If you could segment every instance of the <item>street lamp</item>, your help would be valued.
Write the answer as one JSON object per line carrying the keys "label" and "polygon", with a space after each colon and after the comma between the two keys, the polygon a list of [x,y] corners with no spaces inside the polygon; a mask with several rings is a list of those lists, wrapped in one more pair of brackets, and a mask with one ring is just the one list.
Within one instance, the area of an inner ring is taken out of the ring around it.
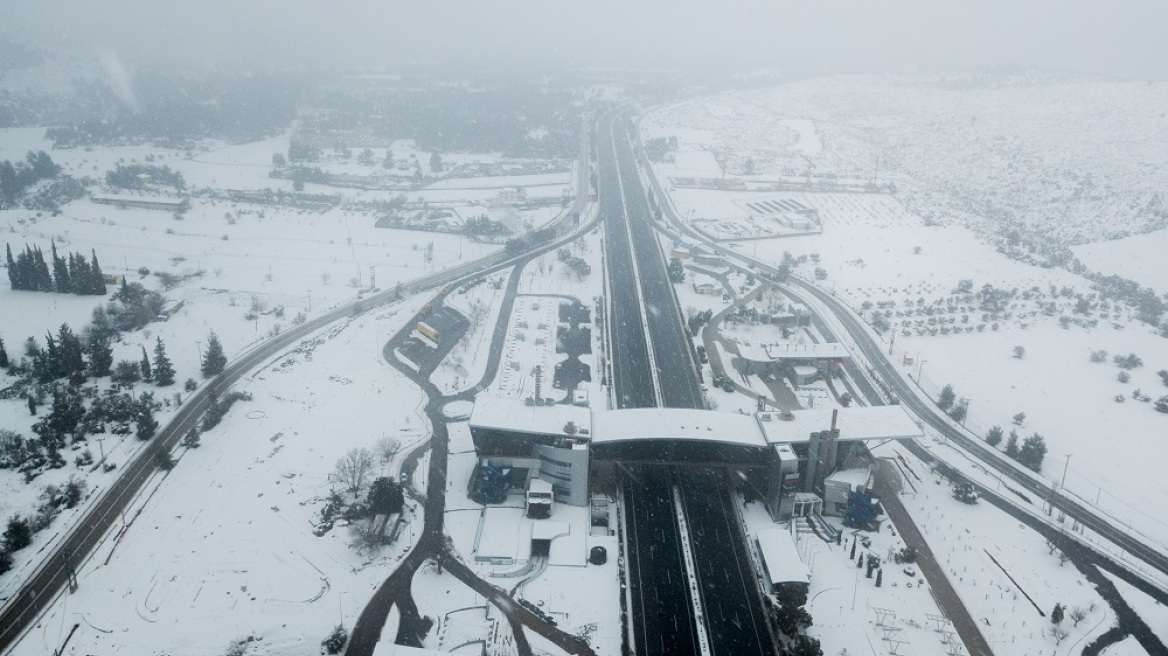
{"label": "street lamp", "polygon": [[918,370],[917,382],[919,387],[921,384],[921,377],[923,369],[923,365],[927,362],[927,360],[921,359],[919,363]]}

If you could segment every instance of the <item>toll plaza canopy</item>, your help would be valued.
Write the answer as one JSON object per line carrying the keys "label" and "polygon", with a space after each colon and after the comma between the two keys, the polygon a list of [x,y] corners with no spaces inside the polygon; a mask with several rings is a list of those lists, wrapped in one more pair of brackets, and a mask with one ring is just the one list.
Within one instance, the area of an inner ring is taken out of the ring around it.
{"label": "toll plaza canopy", "polygon": [[[488,452],[492,450],[485,442],[538,440],[542,437],[569,438],[590,444],[592,459],[627,461],[739,462],[758,464],[764,461],[775,444],[806,443],[812,433],[831,429],[833,408],[827,408],[747,414],[694,409],[654,408],[595,410],[563,404],[545,405],[527,405],[523,400],[495,398],[480,394],[470,419],[470,426],[478,448]],[[836,423],[841,441],[909,438],[922,436],[921,430],[901,406],[838,408]]]}
{"label": "toll plaza canopy", "polygon": [[[836,428],[840,431],[838,441],[917,438],[923,435],[921,429],[900,405],[838,408]],[[807,442],[813,432],[830,430],[833,410],[828,408],[799,410],[790,413],[766,412],[756,414],[759,427],[767,443],[796,443]]]}
{"label": "toll plaza canopy", "polygon": [[749,345],[741,344],[737,345],[741,357],[747,360],[758,362],[768,362],[789,359],[807,360],[840,359],[851,358],[850,354],[842,344],[834,342],[795,344],[787,343]]}
{"label": "toll plaza canopy", "polygon": [[593,411],[592,457],[597,460],[667,462],[701,462],[761,464],[765,461],[767,446],[754,417],[749,415],[693,409],[654,408]]}

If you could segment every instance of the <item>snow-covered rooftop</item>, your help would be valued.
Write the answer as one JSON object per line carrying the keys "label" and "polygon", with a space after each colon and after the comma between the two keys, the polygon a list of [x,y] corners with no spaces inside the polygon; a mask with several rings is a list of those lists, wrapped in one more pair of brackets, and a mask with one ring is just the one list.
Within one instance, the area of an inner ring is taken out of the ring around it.
{"label": "snow-covered rooftop", "polygon": [[[551,435],[558,435],[587,438],[590,434],[592,421],[591,414],[588,408],[565,404],[541,405],[527,405],[526,400],[506,398],[480,394],[476,399],[470,418],[470,423],[474,427]],[[565,428],[570,422],[576,429],[575,434],[566,432]]]}
{"label": "snow-covered rooftop", "polygon": [[167,205],[177,207],[183,203],[183,199],[179,198],[159,196],[141,196],[117,194],[94,194],[90,197],[93,202],[110,204],[123,203],[131,204],[135,203],[140,204],[146,203],[160,205]]}
{"label": "snow-covered rooftop", "polygon": [[[840,433],[839,440],[898,439],[921,437],[922,431],[907,413],[898,405],[840,408],[837,423]],[[758,413],[758,423],[768,443],[798,443],[808,441],[812,432],[822,431],[831,429],[832,408],[816,408],[814,409],[796,410],[787,415],[794,418],[785,420],[779,413]]]}
{"label": "snow-covered rooftop", "polygon": [[[597,410],[566,404],[542,405],[527,405],[525,400],[479,395],[470,418],[471,426],[478,428],[591,439],[594,444],[636,440],[668,439],[697,440],[763,447],[772,444],[808,442],[811,432],[827,430],[831,427],[831,408],[796,410],[785,421],[780,413],[760,413],[753,415],[697,409],[649,408]],[[900,406],[839,408],[837,426],[840,430],[840,440],[897,439],[922,436],[921,430]],[[575,434],[564,431],[569,422],[576,428]]]}
{"label": "snow-covered rooftop", "polygon": [[866,468],[856,468],[840,470],[833,473],[826,478],[826,482],[836,482],[845,484],[852,490],[866,487],[870,478],[871,472]]}
{"label": "snow-covered rooftop", "polygon": [[809,583],[809,575],[807,566],[800,560],[796,547],[788,531],[781,528],[760,529],[755,535],[772,585],[788,583]]}
{"label": "snow-covered rooftop", "polygon": [[373,653],[374,656],[433,656],[448,655],[449,652],[407,646],[395,644],[387,640],[382,640],[377,643]]}
{"label": "snow-covered rooftop", "polygon": [[848,358],[851,354],[839,343],[810,343],[804,344],[782,343],[774,344],[746,345],[739,344],[738,349],[741,357],[751,361],[764,362],[786,359],[821,359]]}
{"label": "snow-covered rooftop", "polygon": [[737,443],[752,446],[766,446],[756,420],[752,416],[732,413],[690,409],[636,408],[638,409],[598,410],[593,413],[593,442],[647,439],[686,439]]}

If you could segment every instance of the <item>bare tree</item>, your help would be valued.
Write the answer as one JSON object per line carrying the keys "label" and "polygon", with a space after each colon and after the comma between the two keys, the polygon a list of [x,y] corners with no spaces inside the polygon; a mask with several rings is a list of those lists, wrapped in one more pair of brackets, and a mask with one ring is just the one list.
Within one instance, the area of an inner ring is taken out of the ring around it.
{"label": "bare tree", "polygon": [[359,497],[361,491],[371,473],[373,466],[373,455],[366,449],[352,449],[343,457],[337,461],[336,468],[334,475],[355,498]]}
{"label": "bare tree", "polygon": [[386,436],[379,439],[376,443],[375,450],[377,457],[383,465],[388,464],[400,450],[401,444],[399,440],[390,436]]}
{"label": "bare tree", "polygon": [[1073,626],[1077,627],[1087,616],[1087,611],[1081,607],[1076,606],[1070,611],[1068,617],[1073,621]]}
{"label": "bare tree", "polygon": [[375,516],[353,522],[350,526],[350,534],[352,538],[350,545],[359,553],[369,555],[376,553],[385,543],[383,532],[383,527],[378,525]]}
{"label": "bare tree", "polygon": [[1069,629],[1058,625],[1051,627],[1050,632],[1051,637],[1055,639],[1056,645],[1061,644],[1061,642],[1067,638],[1069,634]]}

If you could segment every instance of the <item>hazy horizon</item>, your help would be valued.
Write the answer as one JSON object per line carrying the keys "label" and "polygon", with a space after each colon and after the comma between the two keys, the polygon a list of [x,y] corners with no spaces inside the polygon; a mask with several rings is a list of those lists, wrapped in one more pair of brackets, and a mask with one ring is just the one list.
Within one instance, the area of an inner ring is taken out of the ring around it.
{"label": "hazy horizon", "polygon": [[581,5],[515,0],[492,2],[436,2],[396,7],[364,0],[339,0],[326,7],[310,0],[208,0],[198,3],[115,0],[101,4],[72,0],[8,0],[0,10],[0,22],[11,37],[52,48],[66,44],[96,59],[105,51],[134,63],[155,62],[248,68],[291,65],[396,66],[420,60],[453,67],[540,69],[587,67],[673,68],[693,70],[743,71],[799,65],[842,70],[895,70],[908,66],[936,69],[1002,65],[1038,66],[1136,78],[1162,79],[1168,76],[1168,49],[1159,31],[1168,21],[1168,4],[991,0],[957,5],[913,0],[892,5],[857,2],[825,3],[648,1],[629,6],[606,0]]}

